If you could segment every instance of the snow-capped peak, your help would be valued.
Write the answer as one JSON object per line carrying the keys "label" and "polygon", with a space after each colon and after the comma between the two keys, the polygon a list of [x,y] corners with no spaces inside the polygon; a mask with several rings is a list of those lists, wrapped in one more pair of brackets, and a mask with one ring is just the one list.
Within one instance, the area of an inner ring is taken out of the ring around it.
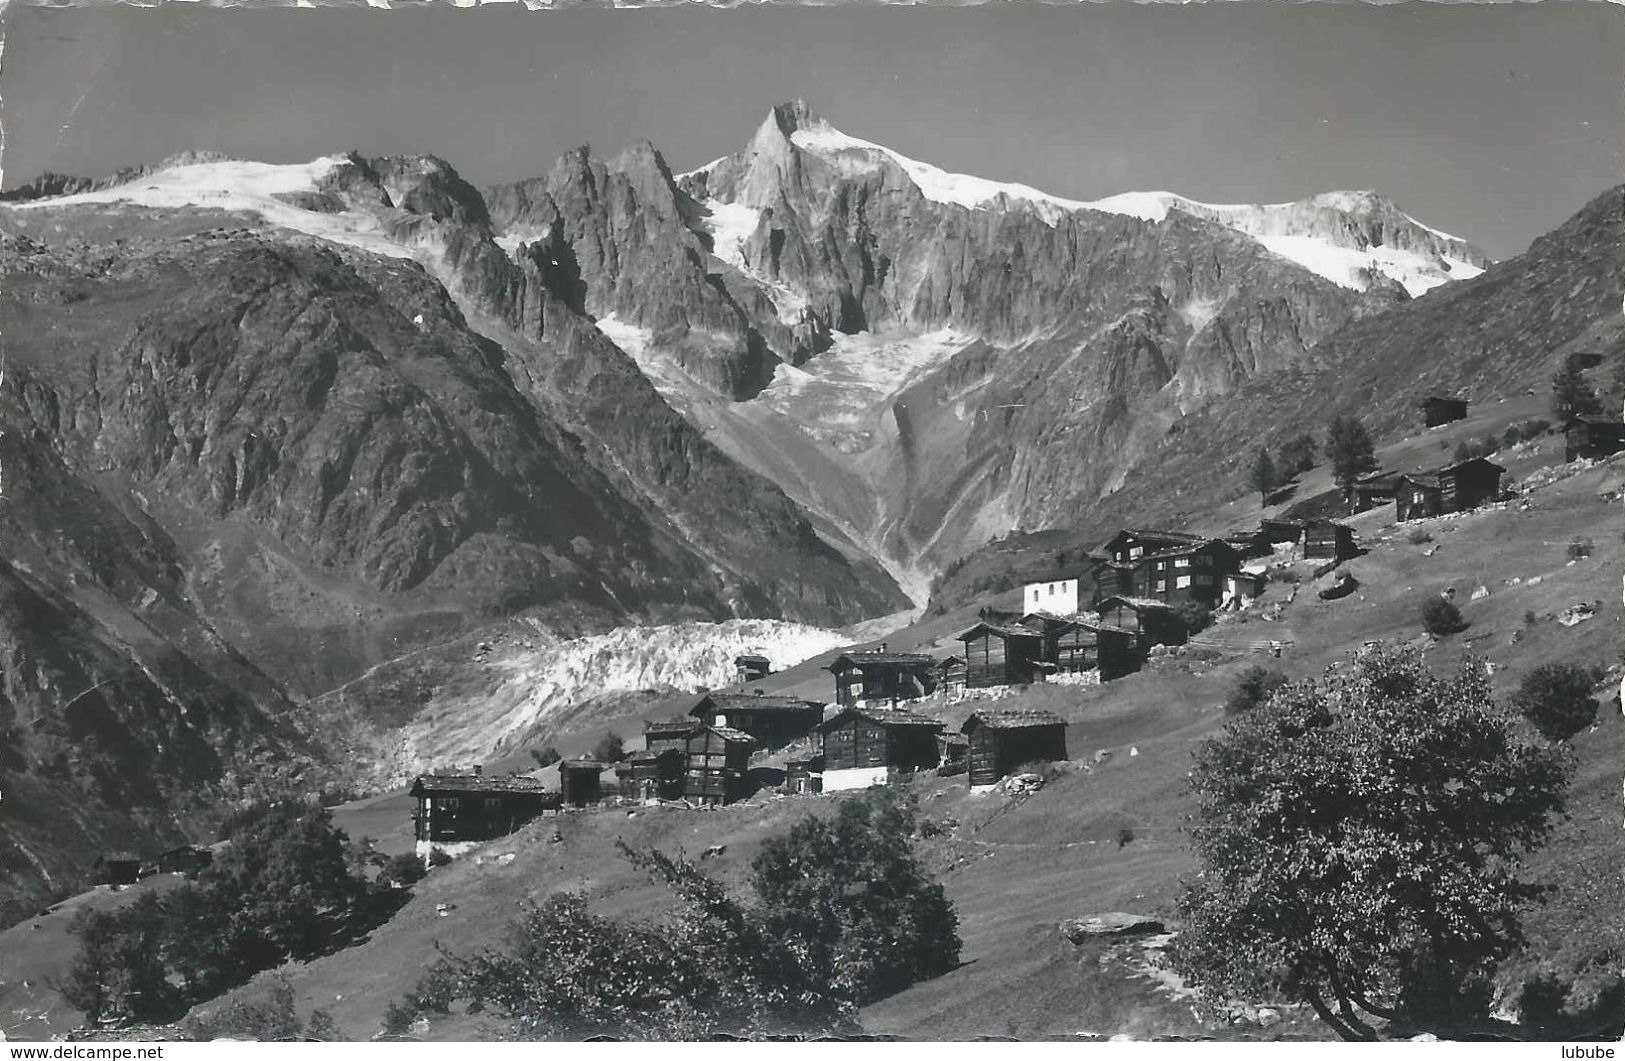
{"label": "snow-capped peak", "polygon": [[1330,191],[1292,202],[1269,204],[1208,204],[1166,191],[1134,191],[1090,201],[1062,198],[1021,183],[996,181],[947,171],[838,130],[800,100],[775,107],[762,131],[776,128],[791,144],[843,172],[859,176],[889,162],[899,168],[927,200],[978,210],[1026,210],[1053,227],[1068,215],[1081,211],[1107,212],[1162,224],[1173,210],[1221,224],[1254,239],[1266,249],[1343,286],[1364,291],[1378,275],[1399,282],[1413,297],[1447,281],[1477,276],[1489,260],[1465,241],[1432,228],[1401,212],[1391,201],[1373,191]]}

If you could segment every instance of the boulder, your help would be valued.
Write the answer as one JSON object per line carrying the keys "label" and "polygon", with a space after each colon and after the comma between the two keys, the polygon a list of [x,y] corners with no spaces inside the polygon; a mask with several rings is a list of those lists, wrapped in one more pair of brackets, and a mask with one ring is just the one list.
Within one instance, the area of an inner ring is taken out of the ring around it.
{"label": "boulder", "polygon": [[1025,796],[1037,791],[1043,786],[1043,778],[1035,773],[1023,773],[1007,777],[1002,783],[1001,787],[1007,795],[1016,796]]}
{"label": "boulder", "polygon": [[1059,922],[1059,930],[1066,939],[1075,944],[1080,944],[1090,939],[1159,934],[1165,931],[1164,923],[1148,916],[1124,912],[1108,912],[1084,917],[1067,919]]}

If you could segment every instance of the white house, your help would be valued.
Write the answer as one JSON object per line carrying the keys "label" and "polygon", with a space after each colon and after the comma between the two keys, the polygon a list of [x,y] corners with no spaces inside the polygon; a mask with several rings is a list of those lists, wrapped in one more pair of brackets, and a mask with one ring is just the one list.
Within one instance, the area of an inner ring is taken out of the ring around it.
{"label": "white house", "polygon": [[1060,616],[1072,615],[1079,612],[1079,578],[1074,576],[1067,578],[1058,578],[1046,581],[1027,583],[1023,586],[1023,615],[1029,615],[1038,611]]}

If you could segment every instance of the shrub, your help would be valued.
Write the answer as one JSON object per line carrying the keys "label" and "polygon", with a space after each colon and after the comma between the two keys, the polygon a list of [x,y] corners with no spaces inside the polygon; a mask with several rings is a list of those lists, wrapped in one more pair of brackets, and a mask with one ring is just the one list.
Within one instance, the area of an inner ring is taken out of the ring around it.
{"label": "shrub", "polygon": [[620,761],[625,755],[623,738],[618,734],[611,731],[605,733],[592,750],[592,757],[598,761],[612,763]]}
{"label": "shrub", "polygon": [[1423,545],[1433,542],[1433,537],[1429,531],[1421,528],[1417,528],[1410,531],[1407,537],[1407,539],[1411,545]]}
{"label": "shrub", "polygon": [[1564,741],[1588,727],[1596,717],[1600,705],[1590,694],[1602,678],[1602,672],[1569,663],[1565,664],[1543,664],[1536,667],[1523,678],[1513,699],[1514,704],[1521,714],[1529,720],[1543,736],[1552,741]]}
{"label": "shrub", "polygon": [[1468,625],[1463,619],[1459,610],[1452,602],[1436,596],[1430,596],[1423,600],[1421,609],[1424,627],[1429,633],[1440,636],[1445,636],[1465,630]]}
{"label": "shrub", "polygon": [[1170,963],[1211,1002],[1279,995],[1307,1005],[1343,1038],[1376,1039],[1367,1014],[1404,1021],[1438,1022],[1440,1003],[1482,1005],[1484,973],[1521,944],[1520,912],[1545,889],[1518,878],[1520,861],[1548,837],[1568,784],[1571,760],[1559,750],[1527,745],[1495,703],[1483,667],[1469,662],[1448,678],[1429,673],[1418,652],[1377,648],[1329,670],[1317,683],[1293,683],[1275,697],[1270,708],[1227,719],[1221,736],[1199,747],[1190,781],[1198,803],[1190,840],[1202,871],[1187,883],[1177,905],[1185,927],[1169,948]]}
{"label": "shrub", "polygon": [[1244,670],[1236,686],[1227,699],[1224,707],[1226,715],[1237,715],[1251,710],[1267,702],[1276,691],[1286,684],[1287,678],[1282,672],[1256,664]]}
{"label": "shrub", "polygon": [[1212,621],[1212,611],[1203,603],[1189,598],[1179,600],[1172,605],[1172,610],[1185,637],[1195,634],[1208,627]]}
{"label": "shrub", "polygon": [[563,757],[554,747],[550,746],[539,751],[533,748],[529,753],[538,768],[544,768],[560,761]]}
{"label": "shrub", "polygon": [[439,847],[432,847],[429,853],[427,861],[430,868],[436,868],[448,865],[453,861],[451,856],[443,849]]}
{"label": "shrub", "polygon": [[1277,471],[1283,480],[1293,478],[1314,467],[1318,458],[1318,447],[1313,437],[1305,432],[1289,439],[1280,447]]}
{"label": "shrub", "polygon": [[1568,543],[1566,550],[1567,559],[1576,560],[1587,558],[1592,555],[1593,545],[1591,539],[1583,539],[1577,536]]}
{"label": "shrub", "polygon": [[1523,621],[1525,625],[1532,626],[1538,622],[1538,615],[1532,610],[1526,610],[1523,617]]}
{"label": "shrub", "polygon": [[377,879],[381,885],[393,887],[408,887],[424,878],[427,872],[422,860],[413,852],[403,852],[387,860]]}
{"label": "shrub", "polygon": [[331,1016],[324,1010],[313,1010],[308,1021],[301,1020],[296,1010],[294,989],[285,975],[279,972],[273,979],[269,992],[261,997],[234,1000],[212,1013],[198,1015],[186,1021],[181,1031],[189,1038],[198,1040],[243,1039],[265,1042],[335,1041],[338,1037]]}
{"label": "shrub", "polygon": [[1115,839],[1119,850],[1136,839],[1134,831],[1131,828],[1123,827],[1116,832]]}
{"label": "shrub", "polygon": [[1335,482],[1346,491],[1357,477],[1377,468],[1372,440],[1363,425],[1355,418],[1348,416],[1337,416],[1329,425],[1325,450],[1333,469]]}

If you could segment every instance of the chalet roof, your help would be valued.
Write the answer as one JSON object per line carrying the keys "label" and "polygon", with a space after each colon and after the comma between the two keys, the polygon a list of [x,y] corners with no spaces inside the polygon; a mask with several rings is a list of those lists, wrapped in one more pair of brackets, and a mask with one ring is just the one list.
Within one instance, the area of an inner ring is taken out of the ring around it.
{"label": "chalet roof", "polygon": [[1089,630],[1098,634],[1120,635],[1134,637],[1134,632],[1119,626],[1094,620],[1079,618],[1076,622],[1081,627]]}
{"label": "chalet roof", "polygon": [[1158,599],[1123,595],[1115,595],[1103,599],[1096,606],[1096,611],[1102,611],[1115,602],[1137,611],[1153,609],[1171,610],[1171,605]]}
{"label": "chalet roof", "polygon": [[967,662],[964,656],[953,654],[938,660],[938,667],[945,669],[951,666],[957,665],[962,666]]}
{"label": "chalet roof", "polygon": [[541,793],[547,790],[541,780],[523,775],[487,775],[464,774],[452,775],[430,774],[417,777],[410,790],[412,796],[499,793]]}
{"label": "chalet roof", "polygon": [[1302,520],[1282,517],[1265,517],[1260,519],[1260,527],[1277,526],[1296,528],[1300,528],[1304,526],[1306,521]]}
{"label": "chalet roof", "polygon": [[699,716],[706,713],[706,705],[710,704],[715,710],[723,712],[730,710],[747,709],[777,712],[800,712],[821,711],[824,705],[820,702],[804,700],[786,696],[747,693],[713,693],[702,696],[690,710],[690,715]]}
{"label": "chalet roof", "polygon": [[1467,399],[1440,396],[1436,395],[1429,395],[1421,399],[1419,404],[1424,405],[1431,403],[1444,403],[1459,404],[1464,406],[1469,403]]}
{"label": "chalet roof", "polygon": [[1023,587],[1046,583],[1072,581],[1079,580],[1086,574],[1089,569],[1068,567],[1060,570],[1023,576]]}
{"label": "chalet roof", "polygon": [[1128,529],[1119,532],[1111,541],[1126,534],[1138,538],[1157,538],[1175,541],[1182,541],[1193,542],[1205,540],[1205,536],[1191,534],[1186,532],[1146,529]]}
{"label": "chalet roof", "polygon": [[561,761],[558,765],[561,771],[568,769],[573,770],[585,770],[601,771],[611,764],[598,760],[583,757],[579,758]]}
{"label": "chalet roof", "polygon": [[1324,526],[1329,525],[1343,531],[1347,531],[1352,532],[1352,528],[1340,521],[1327,517],[1315,517],[1303,521],[1305,527]]}
{"label": "chalet roof", "polygon": [[970,641],[985,632],[1004,639],[1017,638],[1028,638],[1035,639],[1043,637],[1040,632],[1029,627],[1016,624],[1000,624],[983,621],[955,637],[958,641]]}
{"label": "chalet roof", "polygon": [[934,658],[928,654],[918,653],[874,651],[857,651],[842,653],[823,669],[835,671],[843,661],[859,667],[876,664],[895,666],[928,666],[934,663]]}
{"label": "chalet roof", "polygon": [[660,720],[647,720],[644,724],[645,735],[683,735],[695,728],[697,724],[694,718],[687,716],[679,716]]}
{"label": "chalet roof", "polygon": [[728,726],[710,725],[703,725],[698,727],[689,735],[691,739],[698,736],[703,732],[708,731],[720,736],[728,743],[756,743],[755,738],[743,731]]}
{"label": "chalet roof", "polygon": [[171,848],[161,853],[162,857],[181,853],[197,853],[206,852],[210,850],[207,846],[191,844],[183,844],[178,846]]}
{"label": "chalet roof", "polygon": [[1580,424],[1590,427],[1608,429],[1616,431],[1625,430],[1625,422],[1594,415],[1573,415],[1566,420],[1565,427]]}
{"label": "chalet roof", "polygon": [[818,727],[820,732],[825,732],[849,717],[857,717],[885,727],[925,727],[941,729],[946,725],[940,720],[904,709],[894,708],[864,708],[848,707],[826,720]]}
{"label": "chalet roof", "polygon": [[1050,711],[1038,709],[990,709],[973,712],[961,727],[962,732],[968,733],[977,725],[995,729],[1017,729],[1059,725],[1067,725],[1064,719]]}
{"label": "chalet roof", "polygon": [[1143,554],[1138,558],[1138,562],[1149,560],[1189,555],[1199,552],[1213,545],[1221,545],[1227,548],[1231,548],[1229,544],[1221,539],[1213,539],[1209,538],[1176,547]]}
{"label": "chalet roof", "polygon": [[119,851],[105,852],[100,857],[100,862],[108,864],[118,862],[141,862],[140,856],[128,851],[121,850]]}
{"label": "chalet roof", "polygon": [[771,661],[768,657],[758,654],[742,654],[734,658],[735,664],[746,663],[757,663],[766,665],[770,665]]}
{"label": "chalet roof", "polygon": [[1506,473],[1505,468],[1482,457],[1474,457],[1467,460],[1456,462],[1438,469],[1435,474],[1441,477],[1449,475],[1474,465],[1483,465],[1493,469],[1499,473]]}
{"label": "chalet roof", "polygon": [[1352,485],[1357,488],[1362,486],[1377,487],[1391,485],[1402,473],[1390,470],[1380,470],[1357,477]]}

